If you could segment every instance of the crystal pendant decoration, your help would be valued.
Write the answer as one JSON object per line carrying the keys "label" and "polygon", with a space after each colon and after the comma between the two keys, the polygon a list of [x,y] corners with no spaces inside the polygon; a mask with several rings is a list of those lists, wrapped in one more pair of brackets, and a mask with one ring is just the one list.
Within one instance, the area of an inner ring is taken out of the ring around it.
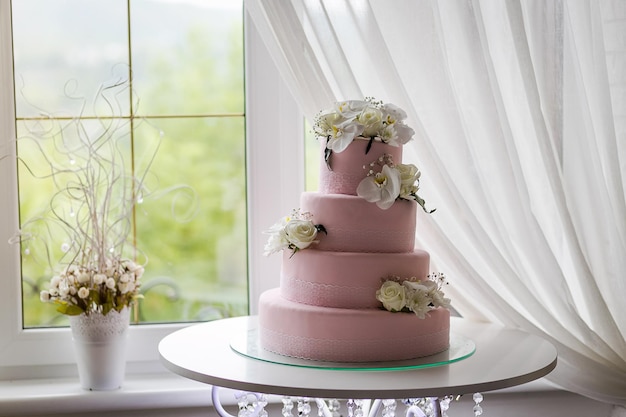
{"label": "crystal pendant decoration", "polygon": [[307,417],[310,415],[311,409],[310,403],[308,398],[306,398],[302,397],[298,399],[297,406],[298,415],[301,417]]}
{"label": "crystal pendant decoration", "polygon": [[293,417],[293,413],[292,412],[294,405],[293,400],[289,397],[284,397],[282,400],[283,405],[282,412],[282,416],[285,417]]}
{"label": "crystal pendant decoration", "polygon": [[481,405],[480,405],[483,400],[483,395],[480,393],[476,393],[474,394],[473,395],[473,399],[475,403],[474,407],[473,408],[474,416],[480,416],[483,414],[483,410]]}
{"label": "crystal pendant decoration", "polygon": [[395,411],[397,407],[397,401],[393,399],[387,399],[382,401],[383,406],[382,417],[395,417]]}

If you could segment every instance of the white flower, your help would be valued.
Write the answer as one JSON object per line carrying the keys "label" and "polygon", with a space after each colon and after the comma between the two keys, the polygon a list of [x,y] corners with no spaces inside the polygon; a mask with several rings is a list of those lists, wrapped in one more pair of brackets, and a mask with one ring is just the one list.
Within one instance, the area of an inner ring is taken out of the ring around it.
{"label": "white flower", "polygon": [[431,308],[431,301],[425,288],[423,286],[420,288],[414,288],[407,296],[407,307],[413,312],[420,318],[424,319]]}
{"label": "white flower", "polygon": [[421,173],[415,165],[411,164],[399,164],[395,166],[400,173],[401,180],[401,184],[399,198],[410,200],[414,199],[414,197],[419,189],[416,182],[420,179]]}
{"label": "white flower", "polygon": [[59,287],[59,296],[63,298],[67,297],[70,293],[70,287],[66,284],[68,283],[62,283]]}
{"label": "white flower", "polygon": [[309,220],[291,219],[285,226],[285,235],[289,243],[299,249],[304,249],[308,247],[314,242],[317,235],[317,229],[313,223]]}
{"label": "white flower", "polygon": [[388,115],[388,123],[395,123],[396,121],[400,121],[405,120],[407,116],[406,112],[399,107],[391,103],[387,103],[382,106],[381,110]]}
{"label": "white flower", "polygon": [[40,300],[43,302],[49,302],[51,298],[50,292],[46,290],[42,290],[40,293]]}
{"label": "white flower", "polygon": [[383,125],[383,113],[378,109],[374,107],[366,107],[357,118],[358,122],[363,125],[363,129],[362,136],[370,138],[373,137],[379,137],[386,126]]}
{"label": "white flower", "polygon": [[135,284],[131,282],[124,282],[119,284],[119,289],[122,294],[125,294],[134,290],[135,286]]}
{"label": "white flower", "polygon": [[116,282],[114,278],[108,277],[105,283],[106,287],[110,289],[114,289],[116,286]]}
{"label": "white flower", "polygon": [[406,306],[405,293],[405,289],[402,285],[395,281],[390,280],[384,282],[381,287],[376,293],[376,297],[383,305],[383,307],[389,311],[395,312],[399,312]]}
{"label": "white flower", "polygon": [[363,131],[364,126],[358,124],[354,124],[350,119],[337,125],[333,125],[331,129],[328,141],[326,146],[334,152],[341,152],[347,148],[351,144],[355,137],[359,136]]}
{"label": "white flower", "polygon": [[354,120],[369,104],[367,101],[361,100],[351,100],[349,101],[337,102],[334,107],[336,112],[342,117],[346,119]]}
{"label": "white flower", "polygon": [[271,235],[270,236],[264,248],[265,250],[264,255],[266,256],[287,249],[291,249],[294,253],[299,250],[308,248],[313,243],[317,243],[316,237],[319,231],[327,232],[322,225],[317,225],[313,223],[311,214],[307,212],[302,213],[298,210],[294,210],[291,215],[283,218],[264,233]]}
{"label": "white flower", "polygon": [[397,133],[393,126],[389,125],[388,125],[380,132],[379,136],[382,142],[388,144],[392,146],[399,146],[398,137]]}
{"label": "white flower", "polygon": [[86,299],[89,295],[89,289],[85,287],[81,287],[78,291],[77,296],[82,299]]}
{"label": "white flower", "polygon": [[289,242],[287,239],[283,229],[275,232],[271,234],[266,243],[264,249],[264,255],[268,256],[274,253],[276,253],[288,248],[289,246]]}
{"label": "white flower", "polygon": [[84,284],[90,281],[90,274],[87,272],[82,272],[78,275],[77,279],[80,284]]}
{"label": "white flower", "polygon": [[61,281],[61,277],[57,275],[53,276],[53,277],[50,282],[50,286],[55,288],[59,288],[58,287]]}
{"label": "white flower", "polygon": [[383,104],[372,99],[336,102],[331,109],[322,111],[316,116],[313,128],[315,135],[319,138],[327,140],[326,147],[333,152],[342,152],[357,137],[369,138],[396,146],[406,143],[413,138],[414,131],[402,122],[406,117],[406,113],[398,107],[392,104]]}
{"label": "white flower", "polygon": [[121,275],[119,279],[119,282],[123,283],[127,283],[127,282],[131,281],[131,277],[130,274],[126,273],[125,273]]}
{"label": "white flower", "polygon": [[407,143],[412,139],[415,132],[412,128],[402,123],[395,123],[393,126],[395,130],[397,137],[397,141],[403,145]]}
{"label": "white flower", "polygon": [[94,285],[100,285],[103,283],[104,283],[107,278],[107,276],[101,273],[94,274],[93,281]]}
{"label": "white flower", "polygon": [[[440,307],[449,308],[450,304],[450,299],[446,298],[441,290],[441,286],[445,283],[445,275],[437,273],[429,275],[426,280],[418,280],[414,277],[402,281],[400,277],[392,276],[386,279],[376,294],[377,299],[383,303],[383,307],[390,311],[396,312],[399,305],[399,301],[389,302],[387,299],[396,300],[400,292],[402,292],[403,300],[402,299],[403,311],[410,311],[420,318],[425,318],[431,309]],[[381,295],[387,292],[387,296]]]}
{"label": "white flower", "polygon": [[400,188],[401,184],[400,173],[398,170],[387,165],[384,165],[381,172],[365,177],[359,184],[357,188],[357,195],[365,199],[366,201],[376,203],[378,207],[385,210],[391,207],[396,199],[400,194]]}

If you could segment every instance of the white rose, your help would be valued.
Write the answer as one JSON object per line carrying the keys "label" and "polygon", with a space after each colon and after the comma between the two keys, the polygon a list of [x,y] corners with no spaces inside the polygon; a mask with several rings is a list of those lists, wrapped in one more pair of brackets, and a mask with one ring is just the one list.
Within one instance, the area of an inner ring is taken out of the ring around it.
{"label": "white rose", "polygon": [[358,117],[358,120],[364,127],[362,134],[365,137],[373,137],[378,136],[383,129],[383,114],[378,108],[369,107],[364,109]]}
{"label": "white rose", "polygon": [[96,285],[100,285],[106,281],[107,276],[101,273],[100,273],[93,275],[93,283]]}
{"label": "white rose", "polygon": [[126,283],[130,281],[131,281],[131,275],[127,273],[125,273],[121,275],[119,281],[122,283]]}
{"label": "white rose", "polygon": [[285,226],[285,235],[290,244],[299,249],[304,249],[308,247],[314,242],[317,235],[317,230],[315,226],[310,220],[291,219]]}
{"label": "white rose", "polygon": [[78,296],[82,299],[86,299],[89,295],[89,290],[85,287],[81,287],[78,291]]}
{"label": "white rose", "polygon": [[376,297],[383,305],[383,307],[389,311],[395,312],[399,312],[406,306],[405,299],[405,288],[397,282],[393,281],[386,281],[376,293]]}
{"label": "white rose", "polygon": [[114,289],[116,285],[116,282],[114,278],[108,278],[106,281],[106,287],[110,289]]}
{"label": "white rose", "polygon": [[77,279],[79,283],[84,284],[90,281],[90,276],[88,272],[82,272],[78,275]]}
{"label": "white rose", "polygon": [[407,186],[411,186],[421,177],[421,173],[417,167],[413,164],[397,164],[396,168],[400,173],[401,184],[403,187]]}

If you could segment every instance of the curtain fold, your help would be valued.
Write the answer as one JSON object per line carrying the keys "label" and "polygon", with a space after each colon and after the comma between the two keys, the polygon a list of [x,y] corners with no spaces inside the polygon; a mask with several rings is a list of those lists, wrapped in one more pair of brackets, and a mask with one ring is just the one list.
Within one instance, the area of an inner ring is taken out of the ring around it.
{"label": "curtain fold", "polygon": [[[557,368],[548,378],[566,389],[612,404],[626,405],[626,315],[620,305],[626,295],[626,208],[624,179],[626,175],[626,79],[618,69],[626,67],[626,11],[611,1],[513,1],[497,2],[474,0],[460,2],[396,0],[392,6],[383,0],[351,1],[292,0],[287,2],[248,0],[246,6],[285,78],[309,120],[333,101],[371,96],[401,106],[409,116],[408,122],[416,131],[416,139],[405,147],[404,160],[415,164],[423,171],[421,194],[436,213],[419,217],[417,242],[431,253],[433,269],[447,272],[454,307],[465,317],[502,323],[543,336],[556,345],[560,356]],[[303,49],[307,64],[302,64]]]}

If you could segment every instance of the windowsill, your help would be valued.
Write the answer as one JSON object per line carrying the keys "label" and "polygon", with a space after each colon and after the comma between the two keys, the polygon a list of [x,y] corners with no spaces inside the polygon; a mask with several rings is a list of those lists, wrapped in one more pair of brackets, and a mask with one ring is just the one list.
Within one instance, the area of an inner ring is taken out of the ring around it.
{"label": "windowsill", "polygon": [[112,391],[88,391],[81,388],[77,378],[54,378],[48,379],[0,381],[0,416],[6,416],[58,414],[124,410],[140,410],[197,407],[211,407],[211,386],[183,378],[171,373],[155,374],[135,375],[127,376],[121,389]]}
{"label": "windowsill", "polygon": [[[94,413],[112,411],[123,411],[165,409],[189,409],[194,408],[207,409],[212,408],[211,393],[211,386],[184,378],[168,372],[154,374],[132,375],[126,377],[123,387],[119,390],[94,392],[83,390],[79,385],[77,378],[58,378],[0,381],[0,416],[19,416],[55,414],[60,415],[74,413]],[[552,384],[542,379],[524,385],[490,393],[521,393],[559,391]],[[223,404],[231,404],[235,402],[232,392],[225,390],[220,397]]]}

